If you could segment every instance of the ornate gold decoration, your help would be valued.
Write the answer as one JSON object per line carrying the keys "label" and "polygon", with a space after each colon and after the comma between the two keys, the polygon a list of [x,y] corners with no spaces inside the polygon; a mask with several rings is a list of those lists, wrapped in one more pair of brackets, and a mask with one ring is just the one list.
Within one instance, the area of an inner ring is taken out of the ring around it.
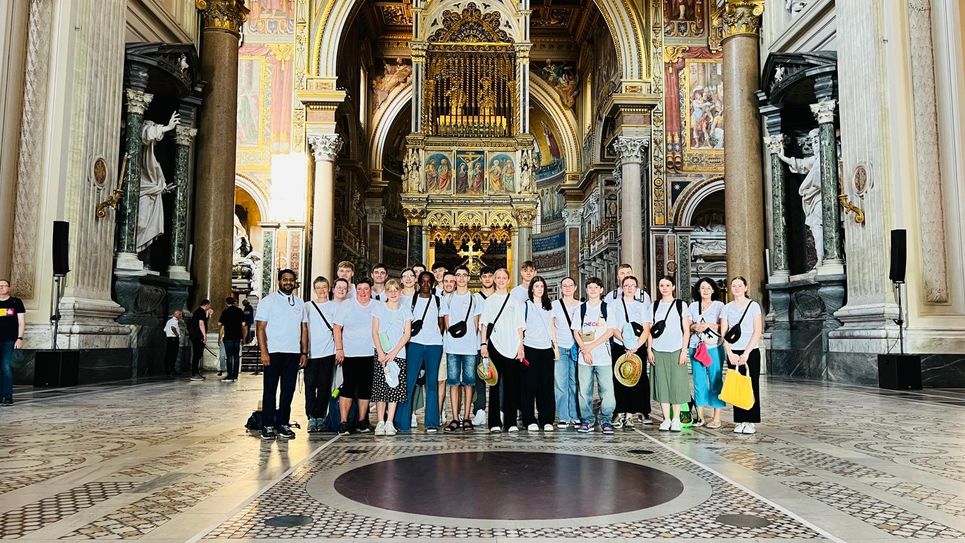
{"label": "ornate gold decoration", "polygon": [[741,35],[757,36],[760,32],[761,22],[761,16],[764,10],[765,0],[727,0],[722,15],[723,29],[724,27],[723,39]]}
{"label": "ornate gold decoration", "polygon": [[95,218],[100,219],[106,217],[107,212],[107,208],[115,209],[122,199],[123,193],[123,184],[126,173],[126,168],[128,157],[129,156],[125,154],[122,164],[121,170],[116,187],[108,200],[98,203],[95,210]]}
{"label": "ornate gold decoration", "polygon": [[513,43],[512,39],[507,32],[501,29],[501,19],[498,12],[490,12],[483,14],[474,2],[469,2],[462,12],[447,10],[442,13],[442,27],[434,32],[429,38],[429,42],[484,43]]}
{"label": "ornate gold decoration", "polygon": [[108,169],[106,160],[101,156],[97,156],[91,165],[90,180],[99,188],[103,188],[108,174]]}
{"label": "ornate gold decoration", "polygon": [[196,8],[203,13],[203,30],[212,30],[225,31],[240,37],[241,27],[247,19],[250,10],[245,6],[245,0],[196,0]]}
{"label": "ornate gold decoration", "polygon": [[846,215],[850,212],[855,213],[854,221],[859,224],[864,224],[865,220],[865,215],[862,209],[849,200],[847,194],[840,194],[838,197],[840,203],[843,208]]}
{"label": "ornate gold decoration", "polygon": [[513,211],[513,215],[517,220],[519,227],[524,228],[532,228],[534,222],[536,217],[536,209],[533,207],[527,207],[523,208],[515,208]]}

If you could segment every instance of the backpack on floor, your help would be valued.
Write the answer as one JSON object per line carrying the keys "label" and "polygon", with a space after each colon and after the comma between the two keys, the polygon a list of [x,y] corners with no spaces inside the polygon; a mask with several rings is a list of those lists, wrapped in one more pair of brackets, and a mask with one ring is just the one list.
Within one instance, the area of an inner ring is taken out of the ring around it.
{"label": "backpack on floor", "polygon": [[246,423],[245,427],[249,432],[260,431],[263,429],[262,411],[253,411]]}

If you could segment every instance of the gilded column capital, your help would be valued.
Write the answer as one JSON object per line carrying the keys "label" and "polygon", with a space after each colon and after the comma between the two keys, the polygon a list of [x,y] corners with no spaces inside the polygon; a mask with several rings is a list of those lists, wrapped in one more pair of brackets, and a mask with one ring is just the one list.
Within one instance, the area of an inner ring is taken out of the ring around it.
{"label": "gilded column capital", "polygon": [[175,139],[176,145],[190,146],[194,138],[197,134],[198,130],[190,127],[179,126],[176,128]]}
{"label": "gilded column capital", "polygon": [[724,33],[723,34],[724,39],[740,35],[758,36],[761,28],[761,16],[764,10],[765,0],[726,0],[722,16]]}
{"label": "gilded column capital", "polygon": [[245,0],[195,0],[196,8],[202,12],[203,30],[216,30],[228,32],[240,37],[242,26],[247,19],[250,10],[245,6]]}
{"label": "gilded column capital", "polygon": [[340,136],[336,134],[326,134],[324,135],[308,135],[308,141],[313,151],[316,162],[321,161],[334,161],[341,149],[343,142]]}
{"label": "gilded column capital", "polygon": [[532,228],[536,217],[536,208],[515,208],[512,213],[517,222],[519,228]]}
{"label": "gilded column capital", "polygon": [[819,124],[832,123],[833,124],[836,106],[836,99],[830,99],[821,101],[815,104],[811,104],[810,108],[816,119]]}
{"label": "gilded column capital", "polygon": [[786,138],[783,134],[764,136],[764,142],[770,154],[775,155],[783,152]]}
{"label": "gilded column capital", "polygon": [[428,214],[427,210],[423,207],[403,207],[403,216],[406,218],[408,226],[422,226],[424,221]]}
{"label": "gilded column capital", "polygon": [[151,102],[153,98],[152,94],[134,89],[126,89],[126,93],[128,106],[128,113],[143,115]]}
{"label": "gilded column capital", "polygon": [[649,146],[649,138],[621,136],[617,138],[613,144],[613,148],[617,154],[622,165],[641,162],[644,149]]}

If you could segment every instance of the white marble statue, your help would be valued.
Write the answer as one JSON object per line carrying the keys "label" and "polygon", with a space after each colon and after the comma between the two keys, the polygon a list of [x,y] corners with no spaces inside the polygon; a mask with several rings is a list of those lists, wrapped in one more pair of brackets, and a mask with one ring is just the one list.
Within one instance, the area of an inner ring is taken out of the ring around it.
{"label": "white marble statue", "polygon": [[138,218],[136,236],[136,251],[140,253],[146,249],[159,237],[164,234],[164,227],[163,194],[175,190],[176,184],[167,184],[162,168],[155,155],[154,149],[155,143],[161,141],[166,133],[176,128],[179,122],[179,114],[175,111],[167,125],[160,125],[150,121],[145,121],[141,133],[141,139],[143,144],[140,177],[140,189],[138,207]]}
{"label": "white marble statue", "polygon": [[811,231],[814,239],[817,258],[817,267],[823,263],[824,255],[823,215],[821,185],[820,150],[819,129],[813,129],[808,134],[813,154],[802,158],[787,157],[782,150],[777,156],[787,164],[793,173],[804,174],[805,178],[798,191],[801,197],[805,216],[805,223]]}

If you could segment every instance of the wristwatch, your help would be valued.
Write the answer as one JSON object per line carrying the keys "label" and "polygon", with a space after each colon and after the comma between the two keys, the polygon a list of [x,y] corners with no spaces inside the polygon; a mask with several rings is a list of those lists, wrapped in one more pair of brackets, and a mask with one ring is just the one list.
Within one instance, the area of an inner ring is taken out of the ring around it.
{"label": "wristwatch", "polygon": [[21,342],[24,338],[21,336],[22,337],[18,337],[17,340],[21,340]]}

